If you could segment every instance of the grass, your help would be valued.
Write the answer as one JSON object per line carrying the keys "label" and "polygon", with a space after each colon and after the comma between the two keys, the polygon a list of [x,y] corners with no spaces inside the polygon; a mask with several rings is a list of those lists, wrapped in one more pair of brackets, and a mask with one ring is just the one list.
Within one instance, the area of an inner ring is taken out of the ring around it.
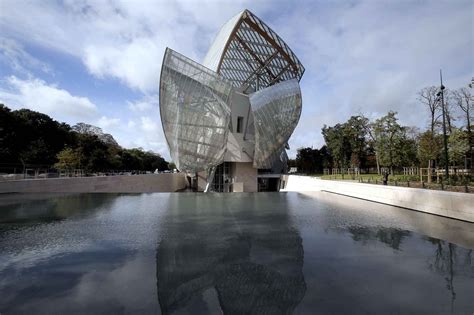
{"label": "grass", "polygon": [[[374,174],[363,174],[357,175],[339,174],[337,175],[313,175],[316,176],[321,177],[321,179],[342,180],[357,180],[361,179],[364,181],[370,180],[372,181],[379,180],[379,181],[383,180],[383,176],[382,175]],[[407,180],[404,175],[390,175],[388,180]],[[416,178],[412,176],[408,176],[410,181],[411,180],[419,180],[419,176],[415,176]]]}

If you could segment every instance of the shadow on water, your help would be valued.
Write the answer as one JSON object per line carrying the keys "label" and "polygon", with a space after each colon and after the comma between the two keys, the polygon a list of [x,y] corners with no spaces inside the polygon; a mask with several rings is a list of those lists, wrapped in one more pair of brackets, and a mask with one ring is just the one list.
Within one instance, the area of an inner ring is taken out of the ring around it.
{"label": "shadow on water", "polygon": [[[170,199],[170,207],[164,220],[164,236],[158,245],[156,257],[158,297],[162,313],[167,314],[177,312],[207,313],[222,312],[231,314],[254,313],[291,313],[304,297],[306,290],[306,285],[302,270],[304,259],[302,240],[298,230],[293,226],[285,206],[286,196],[277,194],[256,198],[252,194],[226,199],[222,196],[197,194],[191,194]],[[247,209],[241,209],[245,197]]]}

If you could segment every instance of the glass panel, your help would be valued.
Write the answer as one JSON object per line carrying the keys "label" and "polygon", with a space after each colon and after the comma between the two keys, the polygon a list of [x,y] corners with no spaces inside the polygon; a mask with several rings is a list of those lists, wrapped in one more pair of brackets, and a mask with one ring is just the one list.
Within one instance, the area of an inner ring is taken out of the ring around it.
{"label": "glass panel", "polygon": [[228,189],[229,185],[231,181],[231,176],[230,171],[231,163],[229,162],[225,162],[217,166],[214,176],[214,179],[212,184],[214,193],[215,192],[226,192],[225,189]]}
{"label": "glass panel", "polygon": [[222,163],[226,145],[231,113],[228,103],[232,88],[230,83],[211,70],[168,48],[164,56],[160,85],[160,110],[164,133],[170,150],[170,154],[178,169],[182,171],[195,172],[204,171]]}
{"label": "glass panel", "polygon": [[251,104],[254,118],[255,136],[255,142],[254,167],[259,168],[271,168],[275,159],[286,159],[281,153],[298,122],[301,112],[302,105],[300,88],[297,80],[293,79],[269,87],[251,94],[249,99]]}
{"label": "glass panel", "polygon": [[204,60],[204,65],[216,71],[231,82],[236,88],[246,83],[254,90],[259,90],[285,80],[295,78],[299,81],[303,75],[305,69],[299,60],[283,40],[261,20],[249,11],[245,10],[232,18],[222,27],[211,46]]}

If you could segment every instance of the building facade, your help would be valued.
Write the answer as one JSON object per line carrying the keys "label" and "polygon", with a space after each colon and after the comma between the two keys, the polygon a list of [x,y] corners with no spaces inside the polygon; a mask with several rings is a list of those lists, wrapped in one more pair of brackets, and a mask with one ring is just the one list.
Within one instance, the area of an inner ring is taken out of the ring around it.
{"label": "building facade", "polygon": [[261,20],[247,9],[232,18],[222,26],[201,65],[167,47],[165,52],[160,79],[160,111],[163,128],[172,159],[179,170],[188,174],[190,182],[197,190],[226,192],[235,191],[253,192],[278,189],[279,175],[286,172],[288,141],[300,118],[302,107],[302,100],[299,84],[304,72],[304,67],[283,40]]}

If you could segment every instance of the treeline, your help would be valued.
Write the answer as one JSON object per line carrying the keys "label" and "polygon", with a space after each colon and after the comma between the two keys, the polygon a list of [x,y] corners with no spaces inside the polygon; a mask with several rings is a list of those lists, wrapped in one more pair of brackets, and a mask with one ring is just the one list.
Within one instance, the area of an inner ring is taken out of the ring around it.
{"label": "treeline", "polygon": [[168,162],[158,154],[150,151],[146,152],[139,148],[127,149],[120,147],[111,134],[104,133],[100,128],[91,125],[80,123],[73,126],[55,121],[48,115],[26,109],[12,110],[0,103],[0,166],[3,172],[15,166],[25,167],[29,165],[68,170],[81,169],[87,172],[100,172],[110,170],[132,170],[153,171],[157,169],[161,171],[168,170]]}
{"label": "treeline", "polygon": [[[384,116],[377,119],[371,120],[363,115],[352,116],[345,122],[330,126],[323,125],[322,132],[325,143],[320,149],[306,148],[298,149],[296,160],[290,160],[290,166],[296,166],[299,172],[310,173],[323,173],[323,169],[342,168],[376,169],[379,174],[382,167],[390,169],[392,173],[405,167],[442,167],[446,165],[462,168],[472,168],[474,140],[472,132],[472,117],[474,101],[469,88],[462,88],[455,91],[444,90],[444,103],[440,97],[440,90],[435,87],[426,87],[419,92],[420,111],[423,106],[429,111],[429,124],[427,129],[423,131],[415,127],[400,125],[396,112],[390,111]],[[443,115],[443,102],[444,104],[446,135],[448,151],[448,162],[444,155]],[[414,112],[419,110],[414,108]]]}

